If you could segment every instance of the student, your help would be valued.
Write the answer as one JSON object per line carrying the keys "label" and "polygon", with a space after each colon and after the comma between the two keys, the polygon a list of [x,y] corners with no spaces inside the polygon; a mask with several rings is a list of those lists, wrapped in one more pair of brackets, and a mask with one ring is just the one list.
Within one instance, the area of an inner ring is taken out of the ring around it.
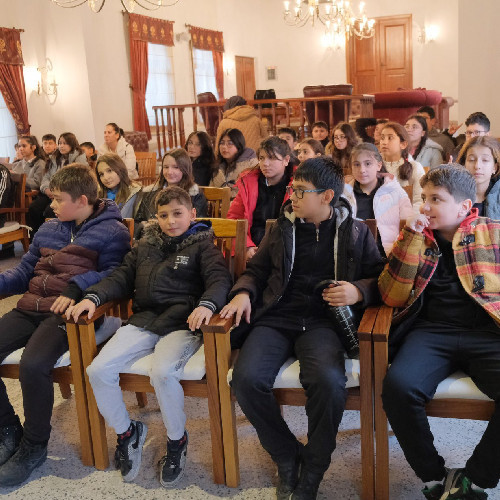
{"label": "student", "polygon": [[278,130],[278,138],[285,140],[288,144],[290,148],[291,153],[290,154],[290,159],[289,164],[295,169],[299,165],[300,161],[299,161],[295,151],[298,145],[297,140],[297,134],[295,130],[291,128],[287,127],[283,127]]}
{"label": "student", "polygon": [[427,133],[427,122],[421,115],[411,115],[407,120],[405,126],[409,138],[408,149],[413,158],[424,167],[432,168],[440,165],[443,161],[443,151],[440,145],[428,138]]}
{"label": "student", "polygon": [[201,186],[208,186],[210,182],[217,170],[217,166],[210,136],[205,131],[197,131],[190,134],[187,139],[185,148],[192,162],[192,169],[195,183]]}
{"label": "student", "polygon": [[114,201],[119,208],[123,218],[133,218],[135,210],[138,194],[142,189],[142,185],[129,179],[127,169],[122,159],[116,154],[108,153],[110,154],[101,155],[97,161],[96,168],[97,177],[99,185],[99,195],[100,197]]}
{"label": "student", "polygon": [[377,119],[374,131],[374,142],[377,147],[379,147],[380,142],[381,132],[385,124],[389,122],[389,120],[387,119]]}
{"label": "student", "polygon": [[298,145],[297,152],[297,156],[300,163],[304,162],[305,160],[317,157],[324,155],[324,148],[321,142],[311,138],[306,138],[301,141]]}
{"label": "student", "polygon": [[474,112],[465,120],[466,129],[465,134],[457,137],[455,141],[456,147],[451,155],[450,162],[456,161],[456,160],[465,141],[474,137],[483,136],[490,136],[490,121],[484,113],[480,112]]}
{"label": "student", "polygon": [[39,145],[37,138],[34,136],[21,136],[18,141],[20,154],[22,155],[22,160],[13,164],[12,172],[21,174],[23,173],[27,174],[26,179],[26,191],[39,190],[43,175],[46,163],[43,151]]}
{"label": "student", "polygon": [[237,179],[243,170],[253,167],[259,163],[254,150],[246,147],[245,139],[241,131],[233,128],[229,129],[222,133],[218,145],[217,161],[218,165],[218,170],[210,182],[210,186],[217,187],[231,187],[231,200],[236,196],[237,190],[235,185]]}
{"label": "student", "polygon": [[376,219],[378,232],[378,247],[382,256],[388,256],[391,249],[400,232],[400,220],[406,220],[413,212],[412,206],[407,194],[392,174],[387,173],[381,156],[375,145],[367,143],[361,143],[353,148],[351,155],[351,167],[353,179],[347,184],[344,191],[352,207],[353,217],[363,220],[370,219]]}
{"label": "student", "polygon": [[[498,276],[493,269],[500,267],[500,224],[487,218],[480,218],[472,207],[477,192],[473,176],[459,165],[444,165],[428,172],[421,180],[423,201],[420,214],[410,217],[390,256],[387,264],[379,279],[379,286],[384,302],[389,306],[399,308],[398,325],[391,333],[390,342],[397,350],[384,382],[382,394],[383,404],[391,426],[411,467],[424,483],[423,494],[429,499],[484,499],[488,496],[480,488],[495,488],[500,477],[498,402],[500,390],[500,296]],[[435,447],[424,406],[433,396],[439,383],[458,369],[471,376],[478,388],[494,401],[496,409],[479,443],[463,469],[448,469]]]}
{"label": "student", "polygon": [[85,155],[86,155],[86,160],[90,167],[93,169],[95,168],[97,157],[97,152],[93,143],[87,141],[80,144],[80,147]]}
{"label": "student", "polygon": [[105,126],[104,135],[104,143],[100,146],[98,151],[99,155],[103,154],[112,153],[118,154],[125,164],[127,168],[130,180],[134,180],[139,177],[137,168],[135,152],[134,151],[133,146],[126,142],[124,135],[124,131],[115,123],[109,123]]}
{"label": "student", "polygon": [[[206,217],[208,206],[206,198],[194,181],[192,173],[192,166],[190,158],[184,149],[178,148],[170,151],[165,154],[162,161],[162,168],[158,178],[153,185],[147,187],[142,190],[138,204],[138,208],[134,218],[137,223],[147,221],[155,217],[156,209],[155,198],[161,190],[171,186],[178,186],[183,189],[190,195],[193,206],[196,211],[196,217]],[[140,234],[143,225],[141,224],[136,230],[136,235]]]}
{"label": "student", "polygon": [[46,163],[42,180],[40,184],[40,192],[29,206],[28,211],[28,216],[29,224],[34,234],[47,218],[55,217],[49,206],[52,198],[52,194],[49,186],[50,180],[57,171],[64,166],[70,164],[75,163],[86,164],[86,158],[80,147],[76,136],[72,133],[64,133],[59,137],[57,149],[49,158]]}
{"label": "student", "polygon": [[57,145],[56,136],[52,134],[46,134],[42,136],[42,147],[45,154],[47,158],[51,157],[56,151],[57,149]]}
{"label": "student", "polygon": [[419,181],[421,177],[425,174],[423,167],[415,161],[408,159],[408,135],[405,129],[401,124],[394,122],[387,122],[383,127],[380,140],[379,149],[383,158],[386,170],[396,178],[402,187],[412,185],[412,203],[414,211],[418,212],[421,201],[421,187]]}
{"label": "student", "polygon": [[[7,166],[0,162],[0,209],[9,208],[13,207],[14,203],[15,186],[12,180],[10,172]],[[15,257],[14,242],[2,243],[2,247],[0,251],[0,260],[8,259]],[[0,228],[4,227],[7,217],[3,212],[0,216]]]}
{"label": "student", "polygon": [[247,250],[247,261],[254,255],[265,233],[267,219],[275,219],[279,216],[280,210],[286,195],[286,189],[292,178],[293,168],[289,162],[291,153],[288,143],[284,140],[277,137],[270,137],[262,142],[258,152],[259,165],[242,173],[236,184],[239,193],[232,202],[227,215],[228,219],[248,219]]}
{"label": "student", "polygon": [[434,141],[442,147],[443,151],[443,160],[445,163],[449,161],[450,156],[452,152],[455,147],[454,143],[449,135],[442,133],[437,129],[435,127],[436,121],[436,116],[434,108],[430,106],[423,106],[417,110],[417,114],[425,118],[427,124],[428,132],[428,137]]}
{"label": "student", "polygon": [[350,175],[350,155],[353,147],[359,142],[353,128],[347,122],[340,122],[333,128],[332,140],[325,149],[325,154],[330,154],[335,163],[340,164],[344,172],[344,175]]}
{"label": "student", "polygon": [[57,217],[43,224],[35,235],[28,251],[16,267],[0,274],[0,294],[24,294],[14,309],[0,318],[0,357],[2,361],[12,352],[25,346],[19,367],[25,419],[23,427],[9,401],[4,383],[0,381],[0,472],[0,486],[14,486],[26,480],[32,472],[45,461],[51,428],[50,423],[54,397],[51,371],[59,357],[68,350],[68,339],[61,314],[82,297],[81,292],[107,275],[119,264],[130,247],[130,235],[121,221],[120,212],[113,203],[97,199],[97,183],[94,173],[85,165],[75,164],[62,169],[51,178],[50,187],[53,194],[52,207]]}
{"label": "student", "polygon": [[188,441],[183,391],[180,382],[185,364],[202,344],[202,335],[199,329],[224,304],[232,283],[221,252],[213,243],[214,235],[210,221],[195,222],[196,212],[186,191],[177,186],[172,186],[160,192],[156,200],[156,220],[148,224],[141,239],[116,270],[106,279],[86,290],[85,299],[65,314],[76,319],[86,310],[91,318],[99,304],[112,300],[134,296],[133,314],[126,325],[119,329],[87,369],[89,377],[100,412],[119,436],[115,456],[115,465],[126,482],[133,481],[139,471],[143,447],[148,429],[144,423],[130,419],[119,384],[119,374],[133,360],[154,352],[150,372],[150,381],[154,388],[167,432],[167,452],[160,462],[160,483],[166,487],[173,485],[181,478],[184,471]]}
{"label": "student", "polygon": [[311,131],[312,138],[320,142],[324,148],[330,142],[329,133],[329,128],[325,121],[318,121],[312,124]]}
{"label": "student", "polygon": [[488,136],[476,136],[467,141],[460,153],[458,158],[458,162],[463,165],[474,176],[476,184],[476,201],[473,207],[478,209],[478,215],[490,218],[496,220],[500,220],[500,184],[499,180],[500,168],[500,145],[498,141],[492,137]]}
{"label": "student", "polygon": [[[277,499],[314,499],[323,476],[330,463],[339,424],[344,410],[346,395],[344,357],[345,351],[327,315],[325,306],[349,305],[359,312],[369,305],[378,301],[376,278],[384,265],[368,227],[361,222],[352,219],[348,202],[340,198],[344,185],[343,172],[329,157],[308,159],[296,170],[290,192],[290,203],[286,204],[282,213],[262,241],[257,252],[248,263],[246,270],[231,290],[230,301],[221,311],[221,318],[236,317],[237,326],[243,317],[250,325],[250,331],[242,347],[234,368],[232,385],[241,408],[256,430],[261,443],[278,467],[279,481],[277,491]],[[293,353],[300,360],[301,382],[307,392],[308,442],[304,448],[291,432],[281,415],[279,405],[271,391],[280,367]],[[339,279],[339,286],[325,288],[322,292],[322,299],[314,294],[314,287],[324,279]]]}

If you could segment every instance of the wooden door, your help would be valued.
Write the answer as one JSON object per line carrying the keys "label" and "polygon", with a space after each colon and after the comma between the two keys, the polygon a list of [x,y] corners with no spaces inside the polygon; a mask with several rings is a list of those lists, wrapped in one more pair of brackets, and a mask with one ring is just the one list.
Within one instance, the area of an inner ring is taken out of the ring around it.
{"label": "wooden door", "polygon": [[235,68],[236,74],[237,94],[243,97],[247,100],[253,100],[256,88],[254,65],[254,58],[239,56],[235,56]]}
{"label": "wooden door", "polygon": [[376,18],[374,38],[359,40],[355,37],[351,37],[348,44],[346,53],[347,61],[347,74],[354,87],[353,93],[369,93],[395,90],[399,88],[413,88],[412,61],[412,20],[411,15],[400,15],[402,16],[384,17]]}

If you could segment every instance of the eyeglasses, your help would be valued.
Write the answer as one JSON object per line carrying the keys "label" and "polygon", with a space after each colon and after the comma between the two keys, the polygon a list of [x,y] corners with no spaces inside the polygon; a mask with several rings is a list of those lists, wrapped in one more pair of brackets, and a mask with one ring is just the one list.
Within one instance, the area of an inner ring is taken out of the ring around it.
{"label": "eyeglasses", "polygon": [[286,191],[290,198],[293,193],[297,198],[298,199],[303,199],[304,195],[304,193],[310,193],[317,192],[317,193],[326,191],[326,189],[312,189],[306,190],[298,188],[294,188],[293,186],[287,186]]}
{"label": "eyeglasses", "polygon": [[478,130],[474,130],[472,131],[466,131],[465,133],[466,137],[470,138],[471,137],[475,137],[484,135],[488,132],[486,131]]}
{"label": "eyeglasses", "polygon": [[219,146],[225,146],[229,147],[234,146],[234,143],[231,141],[221,141],[219,144]]}
{"label": "eyeglasses", "polygon": [[345,140],[346,138],[346,136],[345,135],[341,135],[335,136],[334,134],[334,142],[335,140],[338,141]]}

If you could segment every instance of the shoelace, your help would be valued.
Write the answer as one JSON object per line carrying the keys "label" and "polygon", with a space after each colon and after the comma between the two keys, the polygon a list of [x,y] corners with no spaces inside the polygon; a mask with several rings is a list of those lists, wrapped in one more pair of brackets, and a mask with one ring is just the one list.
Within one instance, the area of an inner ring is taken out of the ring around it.
{"label": "shoelace", "polygon": [[121,442],[118,439],[117,447],[115,453],[115,467],[120,469],[120,470],[124,475],[128,473],[132,468],[132,464],[128,456],[128,446],[125,442]]}
{"label": "shoelace", "polygon": [[454,494],[460,490],[460,484],[457,488],[457,483],[462,480],[462,475],[459,471],[459,469],[451,469],[448,473],[444,486],[444,490],[443,494],[439,500],[444,500],[449,499],[450,495]]}
{"label": "shoelace", "polygon": [[159,463],[163,468],[165,465],[170,469],[174,469],[180,465],[180,458],[182,450],[183,449],[180,449],[176,451],[169,450],[166,455],[165,455],[160,459]]}

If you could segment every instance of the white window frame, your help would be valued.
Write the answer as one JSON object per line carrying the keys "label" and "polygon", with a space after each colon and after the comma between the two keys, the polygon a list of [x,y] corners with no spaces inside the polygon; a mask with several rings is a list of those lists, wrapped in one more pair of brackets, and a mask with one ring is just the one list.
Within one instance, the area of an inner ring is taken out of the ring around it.
{"label": "white window frame", "polygon": [[18,141],[16,125],[11,113],[6,104],[2,94],[0,92],[0,158],[9,157],[11,162],[15,156],[15,145]]}
{"label": "white window frame", "polygon": [[217,100],[219,99],[216,83],[215,68],[212,51],[193,48],[192,49],[193,65],[195,88],[195,94],[198,94],[206,92],[212,92]]}

